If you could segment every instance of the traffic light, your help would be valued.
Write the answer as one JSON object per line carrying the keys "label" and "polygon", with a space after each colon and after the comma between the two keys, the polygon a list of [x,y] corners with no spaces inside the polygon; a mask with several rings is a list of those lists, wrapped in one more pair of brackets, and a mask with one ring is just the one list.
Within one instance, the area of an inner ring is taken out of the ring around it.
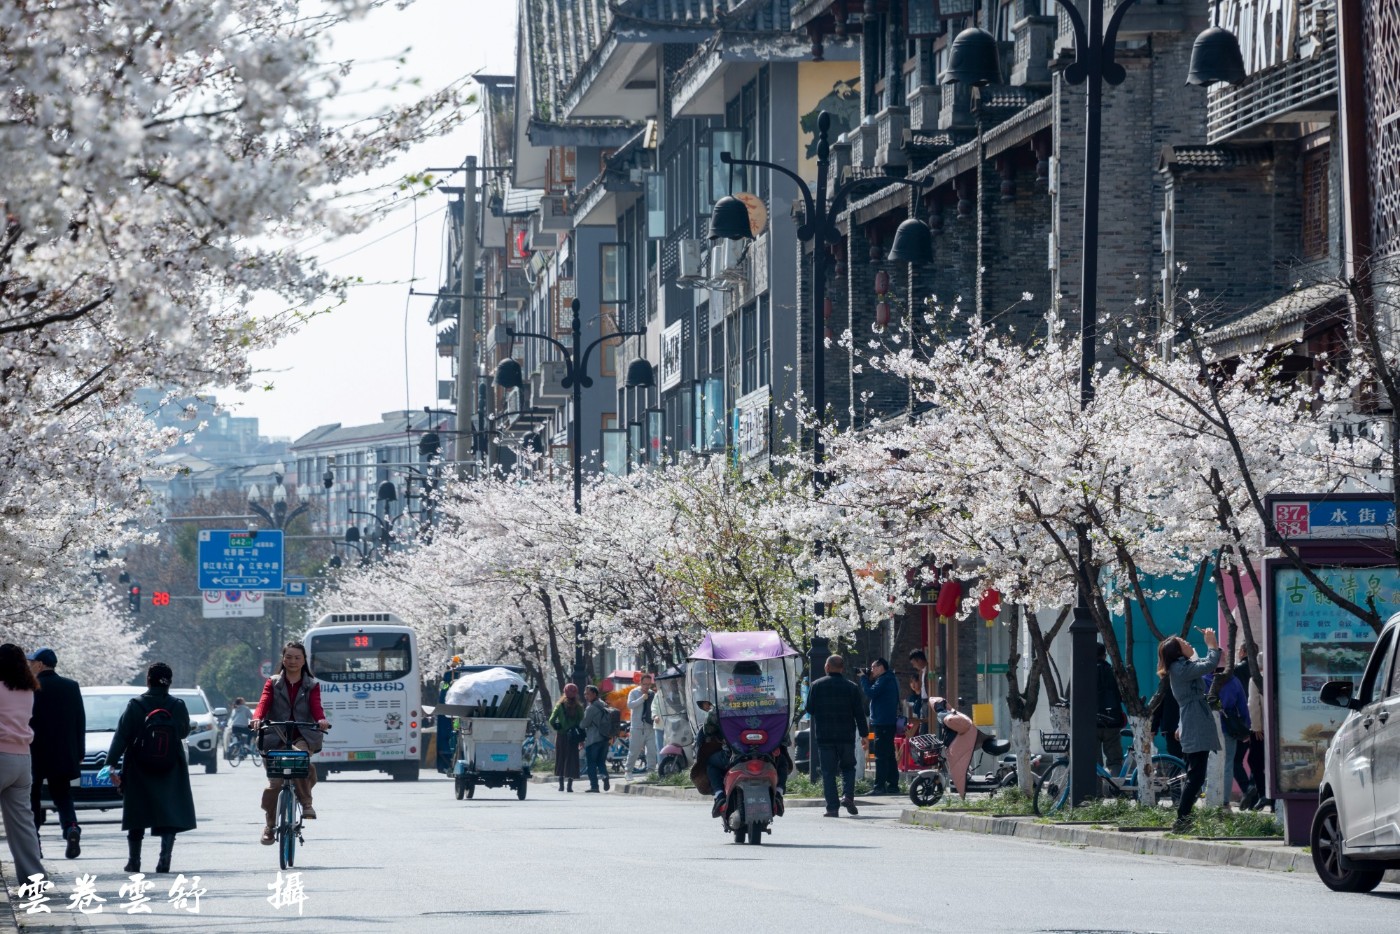
{"label": "traffic light", "polygon": [[129,611],[133,614],[139,614],[140,610],[140,605],[141,589],[139,584],[132,584],[129,588]]}

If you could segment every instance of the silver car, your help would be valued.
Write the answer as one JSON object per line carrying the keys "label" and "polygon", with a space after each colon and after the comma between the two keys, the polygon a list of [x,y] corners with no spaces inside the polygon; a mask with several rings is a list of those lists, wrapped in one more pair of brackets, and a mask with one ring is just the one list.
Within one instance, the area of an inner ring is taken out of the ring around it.
{"label": "silver car", "polygon": [[190,688],[172,688],[169,693],[184,702],[190,716],[191,728],[189,735],[186,739],[187,759],[191,766],[203,763],[206,774],[217,772],[220,749],[218,720],[228,714],[224,708],[211,708],[207,698],[200,687]]}
{"label": "silver car", "polygon": [[1320,879],[1332,890],[1361,893],[1376,888],[1386,869],[1400,869],[1400,670],[1400,614],[1396,614],[1383,627],[1358,686],[1351,681],[1329,681],[1320,689],[1319,702],[1350,711],[1328,745],[1318,805],[1311,832],[1311,854]]}

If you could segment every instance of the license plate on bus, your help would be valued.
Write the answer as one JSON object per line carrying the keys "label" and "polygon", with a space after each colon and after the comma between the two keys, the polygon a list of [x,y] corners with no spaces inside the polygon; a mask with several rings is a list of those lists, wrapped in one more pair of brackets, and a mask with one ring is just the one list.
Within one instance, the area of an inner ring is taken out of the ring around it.
{"label": "license plate on bus", "polygon": [[372,760],[376,758],[376,751],[359,751],[357,752],[351,752],[347,753],[347,759],[352,760]]}
{"label": "license plate on bus", "polygon": [[80,777],[80,787],[88,788],[93,787],[113,787],[110,778],[102,778],[96,773],[83,773]]}

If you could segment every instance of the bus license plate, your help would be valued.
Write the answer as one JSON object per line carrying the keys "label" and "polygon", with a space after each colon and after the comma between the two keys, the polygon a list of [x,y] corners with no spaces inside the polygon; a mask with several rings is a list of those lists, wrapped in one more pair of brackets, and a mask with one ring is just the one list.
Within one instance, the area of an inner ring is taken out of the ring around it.
{"label": "bus license plate", "polygon": [[103,779],[96,773],[83,773],[80,777],[80,787],[88,788],[91,787],[113,787],[110,778]]}
{"label": "bus license plate", "polygon": [[353,752],[346,753],[349,760],[372,760],[376,758],[376,752],[372,751],[363,751]]}

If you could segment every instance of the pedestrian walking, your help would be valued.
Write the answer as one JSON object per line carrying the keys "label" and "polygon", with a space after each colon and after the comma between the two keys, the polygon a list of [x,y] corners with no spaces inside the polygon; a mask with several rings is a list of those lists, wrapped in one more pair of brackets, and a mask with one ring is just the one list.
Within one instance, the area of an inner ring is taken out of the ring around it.
{"label": "pedestrian walking", "polygon": [[188,768],[183,747],[190,730],[189,712],[182,700],[169,694],[174,672],[167,663],[157,662],[148,667],[145,693],[130,700],[119,721],[107,755],[107,763],[121,763],[121,769],[111,771],[113,781],[122,794],[122,829],[127,832],[129,859],[124,872],[141,873],[141,851],[146,828],[161,840],[156,873],[169,873],[175,834],[195,829],[197,824]]}
{"label": "pedestrian walking", "polygon": [[876,769],[872,794],[898,795],[900,791],[894,740],[898,715],[899,691],[897,680],[885,658],[877,658],[861,677],[860,686],[869,701],[869,724],[874,736],[874,750]]}
{"label": "pedestrian walking", "polygon": [[[807,710],[812,722],[811,734],[822,775],[826,817],[838,817],[840,804],[852,815],[858,814],[854,799],[856,754],[853,738],[858,736],[863,740],[868,730],[865,699],[862,689],[844,677],[845,662],[841,655],[830,655],[825,663],[825,676],[813,682],[808,694]],[[838,799],[837,778],[839,773],[844,795]]]}
{"label": "pedestrian walking", "polygon": [[599,793],[599,776],[604,790],[608,790],[610,786],[606,761],[607,751],[611,740],[609,727],[611,714],[610,709],[600,698],[600,692],[596,686],[588,685],[584,690],[585,710],[581,724],[585,732],[584,747],[585,769],[591,787],[586,792]]}
{"label": "pedestrian walking", "polygon": [[[266,682],[251,722],[254,729],[260,732],[260,750],[297,749],[314,754],[321,749],[325,730],[331,728],[322,706],[320,684],[307,665],[305,645],[298,642],[289,642],[283,647],[280,671]],[[265,845],[273,845],[276,804],[283,779],[270,777],[261,797],[261,805],[266,822],[259,841]],[[305,778],[293,779],[296,795],[300,803],[303,819],[316,819],[312,791],[316,783],[316,771],[313,767]],[[260,728],[263,720],[278,722],[316,722],[317,728],[274,727],[264,732]]]}
{"label": "pedestrian walking", "polygon": [[44,823],[44,810],[41,806],[43,784],[48,782],[49,796],[59,817],[61,835],[67,841],[65,856],[72,860],[80,855],[80,829],[71,791],[71,782],[79,777],[86,744],[86,720],[80,686],[76,680],[60,676],[55,670],[59,660],[52,648],[40,648],[28,656],[30,670],[35,674],[39,687],[34,697],[32,726],[35,734],[30,753],[33,776],[31,788],[31,808],[36,829]]}
{"label": "pedestrian walking", "polygon": [[1179,725],[1179,707],[1172,692],[1169,677],[1161,675],[1157,689],[1149,706],[1152,711],[1150,726],[1154,736],[1158,735],[1162,737],[1167,753],[1184,761],[1184,756],[1177,736]]}
{"label": "pedestrian walking", "polygon": [[31,722],[39,684],[22,649],[12,643],[0,644],[0,813],[18,881],[22,884],[35,876],[45,876],[37,828],[34,823],[30,792],[34,780],[31,759],[31,744],[34,734]]}
{"label": "pedestrian walking", "polygon": [[1159,677],[1169,677],[1171,689],[1180,710],[1178,736],[1187,766],[1187,776],[1173,832],[1182,833],[1191,827],[1191,811],[1204,784],[1209,754],[1220,749],[1215,720],[1206,699],[1205,676],[1213,672],[1220,658],[1220,652],[1214,629],[1200,629],[1207,648],[1206,658],[1201,659],[1187,640],[1180,637],[1169,637],[1159,645]]}
{"label": "pedestrian walking", "polygon": [[[1241,809],[1260,809],[1267,806],[1272,810],[1274,801],[1267,797],[1264,740],[1264,716],[1262,691],[1251,674],[1245,646],[1240,646],[1235,674],[1247,687],[1247,705],[1250,727],[1250,733],[1247,743],[1246,762],[1250,777],[1250,786],[1240,804]],[[1256,655],[1255,665],[1262,671],[1263,662],[1262,655]]]}
{"label": "pedestrian walking", "polygon": [[548,722],[555,731],[555,753],[556,759],[554,769],[560,792],[573,792],[572,782],[580,777],[580,748],[584,734],[582,726],[585,710],[576,684],[569,683],[564,686],[564,697],[555,705]]}
{"label": "pedestrian walking", "polygon": [[643,673],[640,684],[629,692],[627,702],[631,719],[628,760],[625,772],[630,777],[633,772],[633,764],[645,756],[649,770],[655,770],[656,755],[653,751],[655,686],[652,674]]}
{"label": "pedestrian walking", "polygon": [[[1216,677],[1223,679],[1218,692],[1219,708],[1218,715],[1225,742],[1225,751],[1230,761],[1234,783],[1239,785],[1242,797],[1247,795],[1251,782],[1245,763],[1250,733],[1250,721],[1246,693],[1242,681],[1234,675],[1232,670],[1207,676],[1205,680],[1208,690]],[[1230,784],[1227,780],[1223,800],[1227,805],[1232,799]]]}
{"label": "pedestrian walking", "polygon": [[1124,759],[1121,731],[1126,722],[1121,695],[1112,666],[1107,659],[1107,650],[1104,643],[1098,642],[1097,647],[1096,676],[1097,692],[1097,741],[1099,764],[1105,767],[1110,775],[1117,775],[1121,770]]}
{"label": "pedestrian walking", "polygon": [[908,697],[910,712],[910,719],[918,721],[917,733],[931,732],[931,727],[927,726],[928,710],[928,698],[936,695],[931,692],[933,675],[929,668],[926,654],[920,648],[909,652],[908,658],[913,672],[910,677],[910,693]]}

